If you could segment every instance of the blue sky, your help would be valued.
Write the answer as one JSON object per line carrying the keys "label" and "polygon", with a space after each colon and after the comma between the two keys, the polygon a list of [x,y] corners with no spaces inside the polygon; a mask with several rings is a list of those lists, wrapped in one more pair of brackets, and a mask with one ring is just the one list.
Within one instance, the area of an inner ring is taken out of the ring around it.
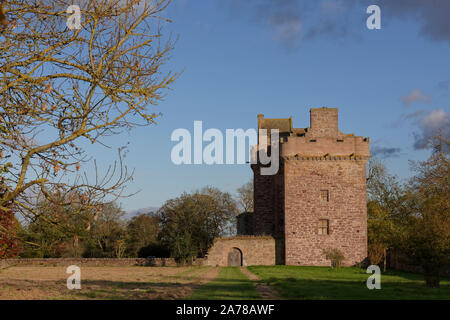
{"label": "blue sky", "polygon": [[[174,20],[165,30],[179,37],[172,58],[165,67],[177,71],[185,70],[162,102],[153,108],[162,114],[156,126],[139,128],[114,138],[114,144],[120,145],[129,142],[126,164],[135,170],[134,180],[128,188],[129,192],[140,191],[137,195],[120,201],[126,211],[163,204],[165,200],[207,185],[211,185],[232,193],[252,177],[250,165],[173,165],[170,159],[171,148],[177,143],[169,141],[172,131],[178,128],[185,128],[192,132],[194,120],[202,120],[204,129],[256,128],[258,112],[268,117],[293,117],[295,127],[309,127],[309,108],[322,106],[339,107],[340,131],[370,137],[374,153],[385,162],[389,170],[404,180],[410,176],[408,160],[423,160],[429,155],[429,150],[419,149],[422,138],[440,127],[449,128],[450,81],[450,26],[441,17],[441,11],[448,12],[448,2],[441,1],[443,7],[435,8],[436,1],[399,0],[395,5],[382,0],[369,2],[355,0],[341,1],[323,0],[311,2],[289,0],[279,1],[259,0],[228,1],[210,0],[175,0],[164,15]],[[382,30],[366,29],[367,4],[380,4],[382,19]],[[115,151],[96,149],[95,153],[98,163],[110,164]]]}

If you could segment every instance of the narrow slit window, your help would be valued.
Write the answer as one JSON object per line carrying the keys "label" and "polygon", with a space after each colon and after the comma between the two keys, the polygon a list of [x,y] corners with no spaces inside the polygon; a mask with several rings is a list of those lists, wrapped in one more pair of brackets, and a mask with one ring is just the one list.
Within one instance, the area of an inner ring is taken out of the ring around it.
{"label": "narrow slit window", "polygon": [[329,200],[329,194],[328,190],[321,190],[321,200],[325,202],[328,202]]}
{"label": "narrow slit window", "polygon": [[329,233],[329,220],[327,219],[320,219],[319,221],[318,230],[318,234],[321,235],[328,235]]}

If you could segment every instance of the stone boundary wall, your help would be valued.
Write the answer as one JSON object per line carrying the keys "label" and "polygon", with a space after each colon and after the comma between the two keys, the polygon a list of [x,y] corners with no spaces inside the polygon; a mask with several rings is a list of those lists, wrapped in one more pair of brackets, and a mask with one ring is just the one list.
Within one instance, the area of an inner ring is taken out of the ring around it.
{"label": "stone boundary wall", "polygon": [[211,266],[228,266],[228,254],[234,247],[240,250],[242,254],[242,266],[257,265],[275,265],[275,238],[268,236],[234,236],[236,237],[224,238],[216,238],[212,246],[209,250],[206,260],[203,264]]}
{"label": "stone boundary wall", "polygon": [[[401,253],[394,250],[388,250],[387,260],[387,264],[388,268],[403,271],[414,273],[418,273],[423,274],[423,268],[420,266],[411,264],[407,256]],[[450,266],[442,269],[441,272],[441,276],[450,277]]]}
{"label": "stone boundary wall", "polygon": [[[24,258],[22,259],[0,259],[0,267],[33,265],[48,266],[67,266],[71,265],[84,266],[161,266],[177,266],[177,264],[173,258],[28,258]],[[198,259],[193,263],[196,265],[200,265],[204,262],[200,259]]]}

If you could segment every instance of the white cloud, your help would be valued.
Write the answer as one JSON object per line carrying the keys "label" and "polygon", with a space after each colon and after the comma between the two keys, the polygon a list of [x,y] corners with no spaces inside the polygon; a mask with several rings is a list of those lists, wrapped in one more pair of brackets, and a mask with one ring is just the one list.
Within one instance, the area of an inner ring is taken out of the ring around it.
{"label": "white cloud", "polygon": [[300,19],[294,16],[285,16],[281,17],[277,16],[269,18],[269,23],[273,26],[275,30],[273,38],[275,40],[284,42],[294,47],[298,45],[300,41],[301,35],[300,37],[301,25]]}
{"label": "white cloud", "polygon": [[434,110],[430,111],[427,115],[420,120],[419,124],[420,132],[414,134],[415,140],[414,147],[417,149],[422,149],[427,148],[427,144],[430,138],[438,134],[440,134],[445,137],[450,137],[450,115],[443,109],[438,110]]}
{"label": "white cloud", "polygon": [[416,90],[411,91],[407,96],[401,97],[401,101],[402,100],[405,107],[409,107],[412,103],[419,102],[423,102],[428,104],[431,103],[431,98],[427,95],[422,93],[419,89],[414,89]]}

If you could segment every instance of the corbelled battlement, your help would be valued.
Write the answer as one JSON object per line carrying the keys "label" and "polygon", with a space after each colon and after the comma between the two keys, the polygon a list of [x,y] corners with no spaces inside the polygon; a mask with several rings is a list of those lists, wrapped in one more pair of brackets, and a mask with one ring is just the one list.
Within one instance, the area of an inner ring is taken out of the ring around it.
{"label": "corbelled battlement", "polygon": [[338,108],[310,108],[310,127],[304,128],[293,128],[292,123],[292,117],[284,119],[264,119],[264,115],[258,115],[258,129],[279,129],[280,133],[280,156],[285,157],[300,155],[300,156],[321,157],[331,156],[350,157],[351,155],[365,158],[370,157],[370,143],[369,138],[342,133],[338,128]]}
{"label": "corbelled battlement", "polygon": [[323,108],[310,109],[310,128],[293,128],[292,117],[281,119],[264,119],[264,115],[258,115],[258,128],[268,130],[267,134],[274,129],[279,129],[280,151],[280,167],[276,175],[262,175],[257,164],[251,165],[254,172],[254,198],[253,233],[257,235],[272,235],[275,240],[275,258],[277,264],[326,266],[330,263],[326,258],[322,250],[329,248],[335,248],[341,251],[345,258],[343,264],[347,266],[359,264],[367,258],[367,214],[366,191],[366,165],[370,155],[369,148],[369,138],[341,133],[338,126],[338,108]]}

